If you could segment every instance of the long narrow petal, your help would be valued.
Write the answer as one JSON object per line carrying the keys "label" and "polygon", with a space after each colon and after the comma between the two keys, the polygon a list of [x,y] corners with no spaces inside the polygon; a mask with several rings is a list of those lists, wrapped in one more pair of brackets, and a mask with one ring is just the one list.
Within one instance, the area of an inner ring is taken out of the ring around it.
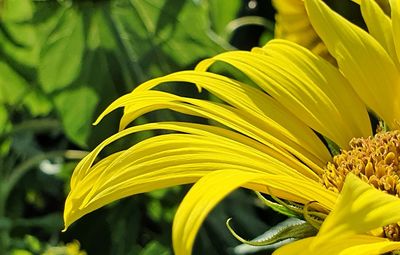
{"label": "long narrow petal", "polygon": [[[133,92],[115,101],[100,117],[119,107],[125,107],[124,115],[121,120],[121,127],[123,128],[134,119],[147,112],[159,109],[167,108],[182,112],[211,119],[249,136],[257,140],[283,148],[300,159],[312,168],[316,172],[320,172],[318,168],[323,167],[330,158],[328,151],[316,134],[294,115],[285,109],[273,99],[259,90],[234,80],[216,74],[190,71],[185,71],[152,80],[141,85]],[[173,81],[193,82],[215,94],[232,106],[227,106],[206,101],[183,97],[157,91],[148,91],[162,82],[171,82]],[[237,121],[242,122],[239,126]],[[249,132],[249,128],[254,130]]]}
{"label": "long narrow petal", "polygon": [[393,36],[396,50],[399,63],[400,61],[400,3],[396,0],[390,0],[391,12],[391,17],[393,26],[392,29]]}
{"label": "long narrow petal", "polygon": [[310,192],[301,180],[297,182],[300,185],[287,185],[296,180],[291,177],[279,176],[275,176],[259,173],[244,172],[233,169],[214,172],[205,176],[194,185],[182,202],[176,214],[173,226],[173,241],[175,254],[180,255],[184,255],[191,254],[193,244],[196,235],[202,223],[208,214],[218,202],[235,189],[242,186],[247,187],[252,187],[252,184],[259,185],[266,185],[278,190],[284,190],[288,193],[299,194]]}
{"label": "long narrow petal", "polygon": [[333,11],[325,4],[319,0],[305,0],[307,10],[309,14],[311,22],[317,32],[323,40],[331,53],[336,59],[340,69],[369,108],[381,117],[392,127],[396,126],[396,122],[400,119],[400,112],[399,101],[397,98],[400,93],[400,76],[394,63],[391,58],[382,46],[375,39],[362,29],[354,25]]}
{"label": "long narrow petal", "polygon": [[326,47],[317,34],[311,24],[305,8],[303,0],[273,0],[272,3],[277,12],[275,16],[276,23],[275,26],[275,38],[283,39],[291,41],[310,49],[314,53],[319,55],[333,63],[334,60],[327,50]]}
{"label": "long narrow petal", "polygon": [[273,40],[265,46],[265,50],[258,50],[254,53],[246,52],[231,52],[223,53],[212,58],[201,62],[195,69],[203,71],[216,61],[224,61],[234,66],[243,72],[280,103],[295,115],[300,117],[307,125],[335,142],[343,148],[347,148],[351,138],[371,135],[368,115],[365,107],[348,83],[336,69],[323,59],[312,54],[304,48],[292,43],[281,40]]}
{"label": "long narrow petal", "polygon": [[397,68],[400,68],[399,62],[397,56],[392,30],[392,22],[390,18],[384,12],[381,8],[375,1],[367,0],[361,0],[361,10],[364,20],[367,25],[369,33],[383,46],[397,66]]}
{"label": "long narrow petal", "polygon": [[[286,185],[295,186],[296,192],[288,192],[284,189],[275,187],[274,184],[264,183],[251,188],[267,193],[266,185],[270,185],[277,196],[302,203],[316,199],[324,208],[331,210],[337,195],[328,191],[319,183],[310,179],[273,156],[265,152],[265,147],[251,139],[231,131],[220,128],[197,124],[185,123],[153,123],[126,129],[107,139],[78,164],[71,179],[71,191],[66,202],[64,218],[66,227],[84,215],[108,203],[127,196],[166,187],[194,182],[209,172],[227,169],[236,169],[251,173],[266,173],[273,175],[290,177],[293,182]],[[167,129],[183,132],[188,134],[170,134],[158,136],[145,140],[124,151],[113,154],[93,165],[98,153],[108,144],[131,133],[153,129]]]}

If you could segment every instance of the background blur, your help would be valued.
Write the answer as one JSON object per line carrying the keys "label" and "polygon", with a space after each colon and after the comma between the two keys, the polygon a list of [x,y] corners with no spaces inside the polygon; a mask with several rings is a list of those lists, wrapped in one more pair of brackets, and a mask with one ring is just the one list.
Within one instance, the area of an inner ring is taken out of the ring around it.
{"label": "background blur", "polygon": [[[62,214],[65,198],[69,188],[69,179],[75,165],[82,157],[102,140],[117,131],[119,112],[111,113],[95,128],[91,124],[104,108],[118,97],[129,92],[137,85],[149,79],[178,70],[193,68],[198,61],[224,51],[235,49],[247,49],[263,44],[273,37],[274,13],[270,1],[263,0],[59,0],[0,0],[0,254],[25,255],[33,254],[60,255],[94,254],[141,255],[171,255],[171,225],[176,208],[189,187],[178,187],[127,198],[89,214],[71,226],[65,234],[60,231],[63,227]],[[225,227],[226,220],[232,216],[234,229],[245,238],[254,238],[282,219],[259,204],[254,194],[242,190],[235,192],[221,203],[210,215],[201,230],[195,245],[195,254],[232,254],[232,247],[239,244]],[[178,116],[171,112],[159,111],[142,117],[137,122],[172,119],[198,121],[186,116]],[[108,153],[136,142],[153,133],[142,133],[126,141],[115,144],[106,149]],[[193,96],[208,97],[205,93],[199,95],[192,85],[176,93]],[[220,73],[229,67],[221,67]],[[174,90],[173,84],[167,89]]]}

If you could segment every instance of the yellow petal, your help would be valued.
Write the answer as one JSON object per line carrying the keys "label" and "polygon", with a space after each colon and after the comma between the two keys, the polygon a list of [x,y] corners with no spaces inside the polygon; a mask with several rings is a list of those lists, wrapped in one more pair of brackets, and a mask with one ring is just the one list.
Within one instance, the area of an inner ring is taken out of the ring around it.
{"label": "yellow petal", "polygon": [[383,46],[390,56],[399,69],[400,68],[394,43],[392,29],[392,22],[390,18],[384,12],[381,8],[375,1],[367,0],[361,0],[361,9],[364,20],[367,25],[369,33]]}
{"label": "yellow petal", "polygon": [[396,0],[390,0],[391,12],[391,17],[393,26],[392,29],[393,36],[396,50],[398,59],[400,63],[400,5],[398,1]]}
{"label": "yellow petal", "polygon": [[293,114],[300,117],[302,121],[315,130],[335,142],[343,148],[347,148],[350,140],[354,137],[369,136],[371,132],[368,115],[365,107],[348,83],[338,71],[326,61],[312,54],[304,48],[292,43],[281,40],[273,40],[265,46],[264,50],[257,49],[256,53],[244,52],[231,52],[223,53],[200,63],[195,69],[205,71],[214,61],[224,61],[234,66],[243,72]]}
{"label": "yellow petal", "polygon": [[317,246],[339,237],[342,238],[358,234],[364,234],[376,228],[400,221],[400,214],[398,213],[400,209],[400,199],[394,196],[385,193],[374,188],[363,182],[354,175],[349,174],[346,179],[343,189],[333,210],[328,216],[322,226],[313,245]]}
{"label": "yellow petal", "polygon": [[392,242],[386,239],[382,238],[364,235],[356,235],[350,237],[342,238],[340,237],[330,240],[315,247],[311,247],[314,240],[315,242],[315,237],[308,238],[296,241],[290,244],[284,246],[275,251],[272,255],[318,255],[322,254],[327,255],[380,255],[400,248],[400,242]]}
{"label": "yellow petal", "polygon": [[[288,193],[285,188],[277,187],[273,184],[265,183],[251,188],[267,193],[266,185],[269,185],[276,195],[286,199],[303,203],[313,200],[319,201],[323,208],[331,209],[336,199],[336,194],[327,190],[316,181],[312,180],[275,157],[268,154],[268,149],[253,140],[232,131],[200,124],[172,122],[173,123],[154,123],[128,128],[105,140],[80,162],[75,170],[71,179],[71,190],[66,202],[64,216],[66,227],[84,215],[113,201],[127,196],[150,191],[156,189],[194,182],[207,173],[218,170],[231,169],[236,169],[251,173],[267,173],[278,177],[270,177],[271,180],[280,180],[283,175],[291,178],[287,184],[293,186],[293,191]],[[183,132],[188,134],[170,134],[153,137],[145,140],[124,151],[113,154],[93,165],[98,153],[106,146],[116,140],[132,133],[151,129],[166,129]]]}
{"label": "yellow petal", "polygon": [[310,252],[310,245],[314,239],[314,237],[309,237],[311,238],[306,238],[295,241],[291,243],[287,244],[282,247],[278,248],[277,250],[273,252],[273,255],[318,255],[316,254],[332,255],[326,253],[322,251],[318,251],[320,252],[315,254]]}
{"label": "yellow petal", "polygon": [[400,199],[382,192],[363,182],[358,178],[351,174],[349,174],[346,179],[344,187],[334,208],[325,220],[317,236],[292,243],[277,250],[273,255],[309,254],[346,255],[357,254],[361,255],[368,254],[382,254],[393,250],[400,249],[400,242],[393,242],[386,239],[365,234],[374,229],[399,221]]}
{"label": "yellow petal", "polygon": [[272,3],[277,12],[275,16],[275,38],[288,40],[296,43],[309,49],[314,53],[319,55],[333,63],[334,60],[327,50],[326,47],[316,33],[311,24],[306,11],[303,0],[273,0]]}
{"label": "yellow petal", "polygon": [[[152,80],[141,85],[130,94],[120,98],[112,104],[100,117],[101,118],[106,114],[118,107],[125,107],[124,115],[121,120],[122,128],[140,115],[150,111],[167,108],[184,113],[203,117],[217,121],[226,126],[251,137],[275,149],[284,155],[292,154],[299,158],[318,173],[330,158],[329,152],[313,131],[269,96],[257,89],[231,79],[211,73],[185,71]],[[178,81],[193,82],[215,94],[231,106],[183,97],[157,91],[147,91],[162,82],[171,82]]]}
{"label": "yellow petal", "polygon": [[[211,173],[205,176],[194,185],[182,202],[176,214],[173,226],[173,236],[174,250],[177,255],[191,254],[193,243],[199,228],[206,217],[213,207],[227,195],[235,189],[242,186],[255,188],[258,184],[262,186],[269,185],[274,188],[283,190],[287,193],[300,194],[308,192],[307,188],[298,190],[296,185],[290,185],[291,181],[297,181],[291,177],[283,177],[234,170],[225,170]],[[302,181],[297,182],[301,185]],[[252,183],[256,186],[252,187]]]}
{"label": "yellow petal", "polygon": [[[237,188],[238,188],[260,176],[256,174],[231,170],[227,170],[223,171],[218,171],[207,175],[200,179],[192,188],[181,203],[175,215],[173,226],[173,244],[175,255],[187,255],[192,254],[192,247],[197,233],[201,225],[210,211],[227,195]],[[224,224],[221,221],[221,226]]]}
{"label": "yellow petal", "polygon": [[329,51],[337,60],[339,68],[369,108],[381,117],[392,127],[396,125],[396,120],[400,119],[400,110],[398,96],[400,88],[399,81],[400,76],[394,63],[391,58],[382,46],[371,36],[366,32],[348,21],[333,11],[325,4],[319,0],[305,0],[307,10],[314,28],[325,43]]}

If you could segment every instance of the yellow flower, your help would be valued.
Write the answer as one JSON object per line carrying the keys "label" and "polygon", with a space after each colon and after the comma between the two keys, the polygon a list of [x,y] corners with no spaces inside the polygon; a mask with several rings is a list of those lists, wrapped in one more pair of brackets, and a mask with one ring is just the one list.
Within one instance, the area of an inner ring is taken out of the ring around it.
{"label": "yellow flower", "polygon": [[76,240],[61,246],[54,246],[47,248],[43,255],[87,255],[87,253],[86,252],[81,250],[80,247],[80,243]]}
{"label": "yellow flower", "polygon": [[[352,24],[331,10],[320,0],[306,0],[305,5],[311,24],[337,62],[337,67],[295,43],[283,40],[273,40],[264,47],[246,51],[227,52],[200,62],[195,70],[175,73],[143,83],[131,93],[118,99],[107,108],[98,121],[116,108],[125,107],[120,124],[121,131],[105,140],[77,165],[71,180],[71,191],[66,201],[64,218],[66,227],[87,213],[123,197],[180,184],[195,183],[178,208],[173,225],[173,247],[177,255],[190,254],[197,231],[210,210],[224,197],[239,186],[269,194],[305,205],[313,210],[329,214],[316,237],[306,238],[278,249],[276,254],[377,254],[400,249],[400,243],[395,241],[398,237],[400,200],[388,193],[398,196],[400,191],[399,169],[400,143],[399,123],[400,119],[400,86],[399,82],[400,34],[400,4],[395,0],[391,1],[391,18],[374,1],[361,0],[361,8],[369,33]],[[167,109],[212,120],[215,125],[175,122],[161,122],[128,127],[131,122],[143,114],[157,109]],[[176,131],[147,139],[125,150],[113,154],[95,163],[98,154],[106,146],[116,140],[137,132],[155,129]],[[152,89],[158,85],[169,82],[194,83],[199,89],[205,89],[221,99],[221,103],[184,97]],[[216,60],[225,62],[244,72],[258,87],[206,71]],[[368,111],[382,119],[391,131],[367,138],[373,134]],[[333,158],[325,145],[326,141],[335,144],[344,151]],[[383,236],[377,236],[377,228]]]}
{"label": "yellow flower", "polygon": [[332,61],[333,59],[328,52],[326,47],[312,26],[307,13],[303,0],[273,0],[272,2],[277,12],[275,16],[275,38],[289,40],[309,49],[314,53]]}

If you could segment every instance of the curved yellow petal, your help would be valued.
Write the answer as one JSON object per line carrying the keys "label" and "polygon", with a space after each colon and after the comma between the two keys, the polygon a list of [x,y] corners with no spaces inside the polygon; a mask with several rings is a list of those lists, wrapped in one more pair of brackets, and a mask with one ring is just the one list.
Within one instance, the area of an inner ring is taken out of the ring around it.
{"label": "curved yellow petal", "polygon": [[[141,85],[131,93],[117,100],[107,108],[99,118],[100,119],[109,112],[119,107],[126,107],[121,122],[122,129],[140,115],[154,110],[166,108],[181,112],[211,119],[249,136],[275,149],[284,155],[292,154],[299,158],[318,173],[330,158],[329,152],[314,132],[295,116],[289,112],[273,99],[261,91],[250,86],[222,76],[210,73],[190,71],[176,73],[152,80]],[[219,104],[197,99],[182,97],[159,91],[148,91],[162,82],[177,82],[193,82],[215,94],[230,105]]]}
{"label": "curved yellow petal", "polygon": [[[173,228],[173,241],[175,254],[182,255],[191,254],[193,244],[196,235],[202,223],[213,207],[227,195],[235,189],[242,186],[257,190],[257,186],[261,185],[261,187],[268,186],[276,190],[275,194],[283,191],[288,194],[299,195],[303,195],[309,191],[306,182],[298,181],[292,177],[280,176],[275,176],[267,174],[246,172],[233,169],[229,170],[217,171],[209,174],[200,179],[192,188],[185,197],[177,211],[174,221]],[[299,185],[287,185],[293,182],[298,182]]]}
{"label": "curved yellow petal", "polygon": [[375,1],[367,0],[361,0],[361,11],[365,22],[368,28],[369,33],[383,46],[397,66],[397,68],[400,68],[399,62],[397,56],[392,30],[392,23],[391,18],[387,16],[379,5]]}
{"label": "curved yellow petal", "polygon": [[396,197],[382,192],[365,183],[355,176],[350,173],[346,179],[343,189],[334,208],[325,220],[321,227],[317,236],[292,243],[277,250],[273,255],[309,254],[346,255],[357,254],[361,255],[368,254],[381,254],[400,248],[400,242],[393,242],[386,239],[365,234],[374,229],[399,221],[400,199]]}
{"label": "curved yellow petal", "polygon": [[[226,196],[234,190],[243,185],[259,177],[257,174],[233,170],[226,170],[224,171],[218,171],[207,175],[200,179],[190,190],[181,203],[176,213],[173,224],[173,241],[174,253],[177,255],[188,255],[192,254],[192,249],[195,238],[202,223],[208,214],[215,206],[219,202]],[[220,225],[224,225],[222,221]]]}
{"label": "curved yellow petal", "polygon": [[339,237],[342,238],[358,234],[364,234],[376,228],[400,221],[400,199],[394,196],[387,194],[368,185],[352,174],[348,174],[343,189],[335,206],[322,225],[313,245],[317,246]]}
{"label": "curved yellow petal", "polygon": [[333,63],[334,60],[328,51],[326,47],[317,34],[311,24],[306,11],[303,0],[273,0],[272,3],[277,12],[275,16],[275,38],[283,39],[291,41],[310,49],[313,53],[317,54]]}
{"label": "curved yellow petal", "polygon": [[343,148],[347,148],[349,142],[353,137],[368,136],[372,133],[367,112],[365,107],[357,95],[337,69],[321,58],[312,54],[304,48],[292,43],[281,40],[273,40],[265,46],[263,50],[257,49],[256,53],[250,52],[229,52],[220,54],[212,58],[199,63],[196,69],[202,71],[206,70],[214,61],[224,61],[234,66],[249,76],[252,80],[291,112],[313,129],[335,142]]}
{"label": "curved yellow petal", "polygon": [[284,246],[275,251],[272,255],[318,255],[322,254],[327,255],[380,255],[400,248],[400,242],[392,242],[386,239],[367,235],[357,235],[344,238],[339,237],[328,242],[322,243],[316,247],[312,247],[313,240],[315,242],[315,237],[308,238],[299,240]]}
{"label": "curved yellow petal", "polygon": [[389,0],[391,9],[392,28],[393,37],[396,51],[398,60],[400,63],[400,3],[396,0]]}
{"label": "curved yellow petal", "polygon": [[[377,255],[386,254],[386,253],[400,249],[400,242],[392,242],[386,239],[382,238],[376,238],[369,236],[364,236],[364,240],[361,240],[360,245],[355,245],[353,242],[353,245],[339,253],[341,255],[364,255],[368,254],[373,255]],[[347,239],[343,240],[342,239],[342,243],[347,243]]]}
{"label": "curved yellow petal", "polygon": [[[291,185],[296,187],[296,192],[288,193],[283,189],[278,190],[272,184],[271,189],[277,196],[294,201],[305,203],[312,200],[318,200],[325,209],[331,209],[336,198],[336,194],[328,191],[316,181],[312,180],[274,156],[269,155],[269,150],[253,140],[234,132],[221,128],[198,124],[170,122],[172,123],[152,123],[126,129],[107,139],[97,147],[78,164],[71,179],[71,190],[66,202],[64,216],[66,227],[84,215],[113,201],[131,195],[166,187],[194,182],[207,173],[218,170],[229,169],[236,169],[251,173],[267,173],[271,175],[287,176],[294,180]],[[183,132],[188,134],[170,134],[153,137],[145,140],[124,151],[113,154],[93,165],[98,154],[104,147],[116,140],[132,133],[151,129],[163,129]],[[270,183],[265,183],[254,188],[264,192],[268,192],[265,187]]]}
{"label": "curved yellow petal", "polygon": [[319,0],[305,0],[306,6],[311,22],[313,26],[328,48],[330,52],[337,60],[339,68],[369,108],[381,117],[388,123],[390,127],[394,127],[400,118],[400,113],[399,100],[396,99],[400,93],[400,76],[394,63],[391,58],[382,46],[371,36],[366,32],[348,21],[333,11],[325,4]]}

